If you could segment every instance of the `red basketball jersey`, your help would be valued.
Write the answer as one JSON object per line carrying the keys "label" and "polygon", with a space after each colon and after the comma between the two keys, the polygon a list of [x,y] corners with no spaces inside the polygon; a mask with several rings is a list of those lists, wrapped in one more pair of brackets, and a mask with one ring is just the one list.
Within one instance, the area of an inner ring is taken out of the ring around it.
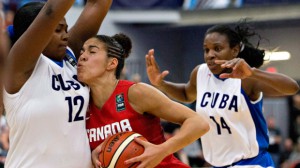
{"label": "red basketball jersey", "polygon": [[[162,127],[160,123],[160,118],[149,114],[144,113],[144,115],[139,114],[133,109],[129,103],[128,98],[128,90],[134,83],[130,81],[120,80],[117,85],[114,91],[110,97],[105,103],[102,108],[103,109],[98,109],[91,101],[87,115],[86,128],[87,126],[87,132],[89,139],[90,146],[93,151],[96,147],[100,144],[110,135],[120,132],[133,131],[142,135],[150,142],[154,144],[162,144],[165,140]],[[163,160],[157,167],[161,168],[168,167],[189,167],[178,160],[172,155],[170,155]]]}

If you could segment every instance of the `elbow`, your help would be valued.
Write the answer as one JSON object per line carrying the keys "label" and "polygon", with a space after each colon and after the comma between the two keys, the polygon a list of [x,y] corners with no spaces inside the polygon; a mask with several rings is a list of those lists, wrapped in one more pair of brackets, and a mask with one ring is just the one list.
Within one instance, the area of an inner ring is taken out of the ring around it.
{"label": "elbow", "polygon": [[300,89],[300,88],[297,82],[295,80],[295,83],[293,85],[290,89],[290,94],[293,94],[291,95],[298,93]]}
{"label": "elbow", "polygon": [[206,123],[205,126],[205,133],[207,133],[210,129],[210,127],[208,123]]}
{"label": "elbow", "polygon": [[201,136],[202,136],[207,133],[210,129],[210,127],[208,123],[209,122],[203,121],[202,120],[203,123],[201,125]]}

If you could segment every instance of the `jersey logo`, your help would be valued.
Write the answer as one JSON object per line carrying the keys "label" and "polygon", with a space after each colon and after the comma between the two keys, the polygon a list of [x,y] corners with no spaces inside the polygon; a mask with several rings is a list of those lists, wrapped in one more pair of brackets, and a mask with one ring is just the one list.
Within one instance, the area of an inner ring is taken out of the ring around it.
{"label": "jersey logo", "polygon": [[117,112],[119,112],[125,110],[125,105],[123,92],[122,94],[116,95],[116,108]]}

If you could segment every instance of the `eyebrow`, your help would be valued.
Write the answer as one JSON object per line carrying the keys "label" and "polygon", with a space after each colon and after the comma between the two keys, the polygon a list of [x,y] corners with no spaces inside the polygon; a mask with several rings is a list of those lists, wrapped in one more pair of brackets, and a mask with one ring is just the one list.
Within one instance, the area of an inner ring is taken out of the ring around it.
{"label": "eyebrow", "polygon": [[99,47],[94,45],[91,45],[87,47],[90,49],[95,48],[101,49]]}

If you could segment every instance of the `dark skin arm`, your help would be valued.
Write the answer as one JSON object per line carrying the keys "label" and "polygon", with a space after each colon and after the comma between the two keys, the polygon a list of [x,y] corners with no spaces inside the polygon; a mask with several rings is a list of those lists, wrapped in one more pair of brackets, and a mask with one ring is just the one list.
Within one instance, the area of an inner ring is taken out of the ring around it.
{"label": "dark skin arm", "polygon": [[48,0],[47,2],[39,14],[27,30],[18,40],[11,49],[7,58],[6,66],[6,70],[5,87],[8,93],[17,93],[24,84],[30,76],[33,70],[40,55],[50,40],[51,37],[60,20],[62,20],[67,12],[74,2],[74,0]]}
{"label": "dark skin arm", "polygon": [[97,34],[102,23],[112,3],[112,0],[88,0],[82,12],[74,26],[69,30],[69,34],[68,45],[73,51],[77,59],[79,58],[81,48],[82,48],[84,42],[91,37],[96,35]]}
{"label": "dark skin arm", "polygon": [[254,68],[252,68],[248,65],[244,59],[238,58],[230,60],[218,60],[214,61],[218,64],[221,64],[221,67],[226,68],[231,68],[233,72],[229,73],[224,73],[219,76],[222,78],[237,78],[242,79],[242,86],[245,91],[251,100],[257,100],[261,92],[263,92],[265,96],[286,96],[295,94],[299,90],[299,86],[296,81],[289,77],[283,74],[277,73],[271,73]]}
{"label": "dark skin arm", "polygon": [[151,84],[169,96],[181,102],[190,103],[194,102],[196,99],[197,92],[196,91],[196,80],[198,68],[199,66],[195,67],[193,71],[191,72],[190,76],[190,80],[186,83],[174,83],[167,81],[164,80],[165,76],[169,75],[169,71],[165,71],[161,72],[157,63],[154,56],[154,51],[152,48],[145,57],[146,61],[147,74]]}
{"label": "dark skin arm", "polygon": [[[3,78],[4,62],[8,53],[9,46],[9,42],[7,34],[5,32],[5,25],[4,14],[1,8],[0,13],[0,88],[2,88],[3,88]],[[0,117],[1,117],[4,111],[3,103],[2,90],[2,89],[0,91]]]}

